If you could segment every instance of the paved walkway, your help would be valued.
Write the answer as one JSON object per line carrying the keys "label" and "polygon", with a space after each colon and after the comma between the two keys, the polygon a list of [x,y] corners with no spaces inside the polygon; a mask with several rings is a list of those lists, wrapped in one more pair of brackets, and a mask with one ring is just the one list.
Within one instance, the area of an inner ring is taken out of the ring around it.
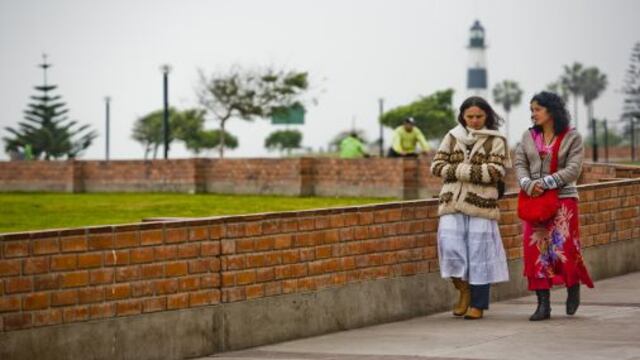
{"label": "paved walkway", "polygon": [[471,321],[455,318],[447,313],[442,313],[400,322],[386,324],[240,351],[221,354],[204,359],[233,360],[248,360],[259,359],[356,360],[371,359],[376,360],[495,359],[533,359],[537,360],[560,359],[633,359],[640,360],[640,272],[598,282],[594,290],[582,288],[582,304],[576,316],[570,317],[564,314],[565,290],[556,290],[552,295],[552,320],[534,323],[526,320],[536,305],[534,297],[526,297],[494,304],[483,320]]}

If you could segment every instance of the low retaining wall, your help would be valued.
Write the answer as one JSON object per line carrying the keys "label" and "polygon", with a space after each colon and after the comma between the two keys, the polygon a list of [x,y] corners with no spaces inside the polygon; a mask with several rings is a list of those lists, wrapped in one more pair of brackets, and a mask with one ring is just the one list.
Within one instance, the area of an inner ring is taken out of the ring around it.
{"label": "low retaining wall", "polygon": [[[180,221],[8,234],[0,236],[0,359],[137,358],[188,358],[427,314],[449,308],[453,295],[450,284],[439,277],[436,250],[437,200],[422,200],[368,206]],[[597,279],[640,269],[640,178],[606,183],[580,186],[581,238],[587,263]],[[512,281],[494,287],[493,298],[508,298],[526,293],[521,275],[521,225],[515,214],[516,198],[514,193],[501,200],[501,232],[510,263]]]}
{"label": "low retaining wall", "polygon": [[[198,192],[240,194],[261,194],[299,196],[347,196],[392,197],[404,199],[430,198],[438,194],[442,181],[430,174],[430,162],[429,158],[409,159],[371,158],[367,159],[305,158],[288,158],[284,159],[197,159],[138,161],[72,161],[0,162],[0,191],[111,192]],[[619,178],[640,178],[640,167],[615,165],[585,164],[580,183],[592,183]],[[508,170],[506,179],[507,191],[517,191],[518,187],[513,170]]]}

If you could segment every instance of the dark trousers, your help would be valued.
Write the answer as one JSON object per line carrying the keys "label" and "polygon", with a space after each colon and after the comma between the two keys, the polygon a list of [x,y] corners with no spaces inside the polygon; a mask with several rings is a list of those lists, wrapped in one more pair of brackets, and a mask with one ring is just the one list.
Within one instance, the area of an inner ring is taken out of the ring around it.
{"label": "dark trousers", "polygon": [[407,157],[414,158],[418,156],[418,154],[416,153],[410,153],[403,155],[397,152],[392,148],[390,148],[388,152],[387,156],[392,158]]}
{"label": "dark trousers", "polygon": [[471,297],[471,307],[479,309],[485,310],[489,308],[490,284],[486,284],[482,285],[470,285]]}

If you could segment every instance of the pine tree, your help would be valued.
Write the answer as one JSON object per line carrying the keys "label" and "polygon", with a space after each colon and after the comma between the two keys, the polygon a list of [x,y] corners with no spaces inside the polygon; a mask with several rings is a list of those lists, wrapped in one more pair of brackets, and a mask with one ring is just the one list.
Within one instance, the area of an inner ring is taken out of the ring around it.
{"label": "pine tree", "polygon": [[43,55],[43,63],[38,66],[43,69],[44,79],[43,85],[33,87],[39,93],[31,97],[32,101],[24,112],[24,121],[18,123],[17,129],[9,127],[4,128],[14,137],[4,137],[6,152],[24,152],[29,145],[33,154],[36,159],[43,157],[47,160],[65,157],[70,158],[75,158],[84,150],[89,147],[97,135],[88,124],[80,125],[74,120],[70,120],[67,116],[68,110],[60,95],[54,95],[57,85],[48,85],[47,80],[47,71],[52,65],[47,62],[46,55]]}

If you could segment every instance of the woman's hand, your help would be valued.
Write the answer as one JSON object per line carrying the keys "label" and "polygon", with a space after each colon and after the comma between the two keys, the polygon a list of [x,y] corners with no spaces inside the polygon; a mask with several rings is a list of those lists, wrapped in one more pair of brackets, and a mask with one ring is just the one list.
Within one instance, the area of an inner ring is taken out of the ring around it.
{"label": "woman's hand", "polygon": [[540,182],[536,182],[532,191],[532,195],[533,197],[537,197],[543,194],[545,190]]}

